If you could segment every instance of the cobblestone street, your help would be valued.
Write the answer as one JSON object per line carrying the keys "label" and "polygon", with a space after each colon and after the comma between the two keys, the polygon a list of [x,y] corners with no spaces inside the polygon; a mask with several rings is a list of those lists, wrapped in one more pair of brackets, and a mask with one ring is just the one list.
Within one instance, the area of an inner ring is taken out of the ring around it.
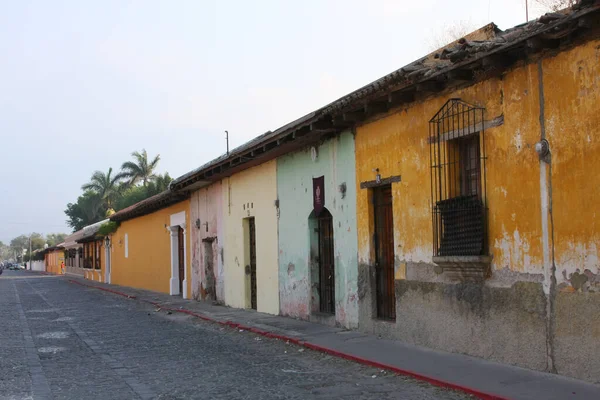
{"label": "cobblestone street", "polygon": [[72,284],[62,277],[32,275],[27,272],[6,271],[0,277],[0,399],[122,399],[145,398],[170,399],[313,399],[336,398],[361,399],[460,399],[468,396],[308,350],[276,340],[199,320],[190,316],[170,314],[145,304]]}

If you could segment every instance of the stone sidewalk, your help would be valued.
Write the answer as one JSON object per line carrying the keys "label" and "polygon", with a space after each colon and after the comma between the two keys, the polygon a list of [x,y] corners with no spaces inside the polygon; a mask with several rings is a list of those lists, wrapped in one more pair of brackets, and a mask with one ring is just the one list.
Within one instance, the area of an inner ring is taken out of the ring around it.
{"label": "stone sidewalk", "polygon": [[375,367],[406,375],[441,386],[461,390],[484,399],[600,399],[600,386],[573,379],[492,362],[459,354],[447,353],[405,344],[397,341],[380,339],[374,336],[299,320],[210,304],[154,292],[95,282],[72,276],[65,276],[72,283],[95,288],[154,305],[164,310],[189,314],[208,321],[250,331],[269,337],[284,340],[333,355]]}

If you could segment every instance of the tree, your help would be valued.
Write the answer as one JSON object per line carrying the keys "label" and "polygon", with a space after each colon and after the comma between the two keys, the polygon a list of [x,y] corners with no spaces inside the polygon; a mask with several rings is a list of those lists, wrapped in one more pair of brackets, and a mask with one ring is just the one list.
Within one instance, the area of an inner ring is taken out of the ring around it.
{"label": "tree", "polygon": [[31,245],[32,251],[40,249],[43,249],[46,243],[46,240],[45,240],[43,235],[39,233],[31,233],[30,238],[31,236]]}
{"label": "tree", "polygon": [[34,232],[28,235],[21,235],[15,238],[11,242],[11,247],[13,255],[16,254],[20,256],[26,254],[22,261],[28,261],[29,259],[30,247],[32,251],[43,249],[46,243],[44,236],[42,234]]}
{"label": "tree", "polygon": [[124,162],[121,168],[121,173],[123,177],[129,180],[129,184],[133,185],[140,181],[145,188],[148,184],[148,183],[153,181],[157,178],[154,172],[160,160],[160,155],[156,155],[153,160],[149,162],[147,153],[144,148],[141,153],[136,151],[131,154],[135,161]]}
{"label": "tree", "polygon": [[68,217],[67,224],[76,231],[82,229],[86,226],[100,221],[105,218],[107,209],[104,204],[99,194],[89,190],[78,197],[77,202],[68,204],[65,213]]}
{"label": "tree", "polygon": [[52,234],[47,234],[46,238],[46,242],[50,247],[55,246],[63,242],[64,242],[65,238],[66,238],[67,234],[61,233],[50,233]]}
{"label": "tree", "polygon": [[157,176],[154,182],[150,182],[148,186],[148,197],[158,194],[168,189],[170,184],[173,180],[167,172],[163,175],[157,175]]}
{"label": "tree", "polygon": [[139,202],[147,198],[148,188],[141,186],[130,186],[122,192],[122,195],[116,200],[114,209],[117,211],[121,210]]}
{"label": "tree", "polygon": [[535,0],[536,3],[546,10],[549,10],[555,12],[567,8],[574,6],[579,1],[575,0]]}
{"label": "tree", "polygon": [[428,41],[428,47],[431,52],[442,48],[474,31],[477,27],[473,22],[468,20],[466,21],[455,21],[452,24],[443,26],[435,31]]}
{"label": "tree", "polygon": [[114,209],[118,211],[128,207],[150,197],[160,193],[168,189],[169,184],[172,180],[172,179],[167,172],[163,175],[157,175],[155,181],[149,182],[147,186],[130,186],[125,189],[120,197],[116,200]]}
{"label": "tree", "polygon": [[0,260],[7,260],[11,258],[11,254],[10,247],[2,242],[0,240]]}
{"label": "tree", "polygon": [[112,176],[113,169],[109,167],[108,173],[104,173],[101,171],[95,171],[88,183],[81,186],[83,191],[91,190],[99,195],[107,209],[113,208],[112,207],[114,200],[118,197],[120,188],[119,181],[123,179],[124,175],[120,173]]}
{"label": "tree", "polygon": [[21,235],[12,239],[10,243],[10,247],[12,251],[17,253],[18,254],[22,254],[24,249],[28,248],[29,242],[29,237],[25,235]]}

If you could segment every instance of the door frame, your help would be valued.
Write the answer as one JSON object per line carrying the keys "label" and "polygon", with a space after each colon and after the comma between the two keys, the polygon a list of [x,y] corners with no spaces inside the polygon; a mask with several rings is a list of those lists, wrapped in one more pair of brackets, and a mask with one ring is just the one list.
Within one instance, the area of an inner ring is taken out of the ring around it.
{"label": "door frame", "polygon": [[[170,215],[170,224],[167,228],[170,233],[171,272],[171,275],[169,283],[170,291],[170,295],[181,295],[185,299],[189,299],[188,286],[187,238],[186,225],[186,215],[185,211]],[[180,227],[183,231],[183,248],[184,274],[182,291],[179,290],[179,231]]]}
{"label": "door frame", "polygon": [[[336,314],[336,309],[335,286],[336,282],[335,257],[335,231],[333,221],[333,216],[325,207],[316,219],[318,232],[317,236],[318,250],[318,270],[319,282],[318,286],[319,300],[319,312],[334,315]],[[322,227],[325,222],[330,235],[329,251],[330,277],[330,282],[326,282],[326,273],[325,256],[323,252],[325,245],[324,233]]]}
{"label": "door frame", "polygon": [[[245,296],[245,308],[258,310],[258,279],[257,256],[257,250],[256,241],[257,237],[256,232],[256,220],[254,216],[250,216],[243,219],[244,235],[244,257],[245,261],[244,266]],[[254,229],[254,262],[255,278],[254,283],[256,287],[254,288],[255,298],[255,304],[253,304],[252,297],[252,266],[251,231],[251,225]]]}
{"label": "door frame", "polygon": [[[396,321],[395,272],[394,222],[393,215],[393,193],[392,184],[388,185],[383,185],[373,188],[372,196],[373,206],[374,240],[375,274],[375,291],[374,295],[375,305],[375,318],[387,321]],[[389,230],[390,237],[386,239],[392,243],[386,243],[379,233]],[[385,208],[389,208],[389,221],[381,221],[388,218],[388,214],[379,210]],[[381,200],[382,194],[389,192],[389,199]],[[383,254],[387,250],[392,254]],[[384,215],[377,214],[383,212]],[[383,222],[382,226],[378,225]]]}

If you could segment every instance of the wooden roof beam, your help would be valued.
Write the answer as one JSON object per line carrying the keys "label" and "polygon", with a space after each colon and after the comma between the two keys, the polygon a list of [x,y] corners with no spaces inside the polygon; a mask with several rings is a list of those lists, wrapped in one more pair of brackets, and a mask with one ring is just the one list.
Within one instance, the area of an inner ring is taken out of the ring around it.
{"label": "wooden roof beam", "polygon": [[474,77],[474,74],[472,70],[464,69],[456,69],[449,71],[447,74],[447,80],[453,82],[451,81],[458,82],[469,82],[473,81]]}
{"label": "wooden roof beam", "polygon": [[415,92],[413,91],[396,91],[388,94],[387,100],[390,105],[392,107],[401,103],[405,103],[414,101],[415,97]]}
{"label": "wooden roof beam", "polygon": [[385,100],[380,100],[369,102],[365,104],[364,109],[365,114],[370,116],[387,112],[388,111],[389,103],[388,104],[387,99]]}
{"label": "wooden roof beam", "polygon": [[333,121],[330,119],[326,119],[322,120],[316,121],[310,124],[310,131],[314,130],[329,129],[334,127]]}
{"label": "wooden roof beam", "polygon": [[417,92],[425,92],[430,93],[437,92],[443,88],[443,84],[441,82],[432,80],[428,80],[428,81],[421,82],[416,85],[416,88]]}
{"label": "wooden roof beam", "polygon": [[365,118],[365,109],[359,110],[351,112],[345,112],[342,114],[342,118],[344,122],[351,122],[351,123],[359,121]]}

